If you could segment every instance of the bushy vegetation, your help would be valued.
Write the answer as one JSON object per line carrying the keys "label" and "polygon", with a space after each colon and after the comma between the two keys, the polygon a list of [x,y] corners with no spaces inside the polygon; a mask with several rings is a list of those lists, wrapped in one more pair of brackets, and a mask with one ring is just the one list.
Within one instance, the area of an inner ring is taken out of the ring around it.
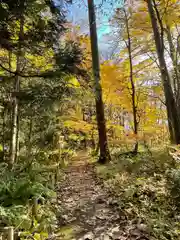
{"label": "bushy vegetation", "polygon": [[[9,170],[7,165],[1,164],[0,179],[1,183],[0,190],[0,225],[6,227],[10,226],[14,226],[18,231],[29,232],[29,236],[33,233],[40,234],[41,232],[43,236],[43,234],[48,232],[50,227],[56,224],[56,216],[54,211],[52,207],[52,203],[55,202],[56,196],[52,180],[50,176],[54,176],[54,172],[44,168],[44,170],[40,170],[39,166],[37,164],[33,164],[27,167],[22,165],[16,166],[13,172]],[[41,164],[41,169],[44,167]]]}
{"label": "bushy vegetation", "polygon": [[128,222],[136,225],[141,224],[143,227],[145,232],[149,233],[151,239],[165,240],[166,239],[179,239],[180,235],[180,227],[179,223],[180,211],[179,207],[180,187],[179,163],[176,163],[172,157],[168,155],[167,149],[162,152],[160,150],[155,152],[150,155],[146,153],[141,153],[134,157],[130,156],[116,153],[113,158],[112,162],[104,166],[97,166],[97,173],[99,177],[103,179],[105,187],[114,195],[122,215],[124,215]]}

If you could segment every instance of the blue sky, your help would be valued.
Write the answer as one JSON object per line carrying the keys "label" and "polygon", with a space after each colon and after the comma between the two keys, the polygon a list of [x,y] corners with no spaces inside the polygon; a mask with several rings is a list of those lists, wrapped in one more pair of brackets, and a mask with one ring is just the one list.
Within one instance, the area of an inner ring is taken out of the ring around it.
{"label": "blue sky", "polygon": [[[95,4],[97,8],[96,12],[97,26],[98,37],[100,50],[106,50],[108,47],[108,40],[111,36],[111,30],[109,24],[109,20],[113,15],[115,9],[121,5],[122,5],[123,0],[101,0],[95,0]],[[75,24],[80,25],[82,33],[89,33],[88,17],[87,0],[75,0],[75,2],[69,7],[68,18],[71,21]],[[98,6],[101,4],[101,7]],[[102,2],[102,1],[103,1],[103,5]]]}

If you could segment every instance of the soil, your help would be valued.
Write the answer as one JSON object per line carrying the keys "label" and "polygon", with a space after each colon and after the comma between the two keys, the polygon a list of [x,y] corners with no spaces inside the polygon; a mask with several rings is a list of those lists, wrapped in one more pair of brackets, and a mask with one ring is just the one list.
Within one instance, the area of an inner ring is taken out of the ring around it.
{"label": "soil", "polygon": [[96,175],[95,164],[90,164],[90,159],[86,153],[80,153],[64,171],[65,173],[65,179],[60,185],[58,191],[58,203],[61,209],[58,219],[59,219],[59,227],[55,239],[64,240],[112,240],[110,239],[119,240],[142,240],[153,239],[148,237],[146,226],[129,221],[126,216],[120,208],[116,198],[104,187],[103,183]]}

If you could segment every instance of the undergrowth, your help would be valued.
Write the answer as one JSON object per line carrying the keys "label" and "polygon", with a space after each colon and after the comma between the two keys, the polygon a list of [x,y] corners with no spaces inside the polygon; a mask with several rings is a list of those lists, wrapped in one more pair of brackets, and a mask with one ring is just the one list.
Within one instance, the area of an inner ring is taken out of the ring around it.
{"label": "undergrowth", "polygon": [[16,232],[21,232],[21,239],[27,239],[28,236],[34,239],[47,239],[48,234],[51,232],[56,225],[56,217],[55,208],[54,204],[56,200],[56,194],[54,188],[54,184],[51,179],[54,174],[53,170],[47,170],[44,165],[33,164],[27,168],[23,168],[18,165],[13,170],[9,170],[7,165],[3,163],[0,166],[0,182],[1,180],[0,189],[0,227],[6,227],[13,226]]}
{"label": "undergrowth", "polygon": [[152,239],[157,240],[162,240],[169,239],[173,240],[180,239],[180,165],[171,158],[166,151],[162,152],[158,151],[151,154],[141,153],[134,157],[117,153],[114,154],[111,162],[104,166],[100,165],[97,165],[97,173],[99,177],[103,179],[105,187],[118,199],[118,205],[122,212],[124,213],[128,220],[144,224]]}

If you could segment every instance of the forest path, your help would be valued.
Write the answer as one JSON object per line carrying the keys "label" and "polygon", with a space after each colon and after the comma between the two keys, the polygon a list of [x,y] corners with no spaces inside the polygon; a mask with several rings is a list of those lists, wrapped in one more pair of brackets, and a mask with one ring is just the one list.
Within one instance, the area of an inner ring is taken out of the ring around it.
{"label": "forest path", "polygon": [[58,202],[62,210],[59,219],[59,225],[60,227],[56,239],[63,240],[107,240],[114,239],[119,240],[134,239],[148,239],[146,238],[141,238],[139,233],[131,236],[127,232],[124,228],[126,228],[127,222],[119,209],[116,201],[111,197],[97,178],[95,172],[94,167],[95,165],[88,163],[90,159],[85,153],[81,153],[73,159],[72,163],[65,171],[65,179],[59,187]]}

